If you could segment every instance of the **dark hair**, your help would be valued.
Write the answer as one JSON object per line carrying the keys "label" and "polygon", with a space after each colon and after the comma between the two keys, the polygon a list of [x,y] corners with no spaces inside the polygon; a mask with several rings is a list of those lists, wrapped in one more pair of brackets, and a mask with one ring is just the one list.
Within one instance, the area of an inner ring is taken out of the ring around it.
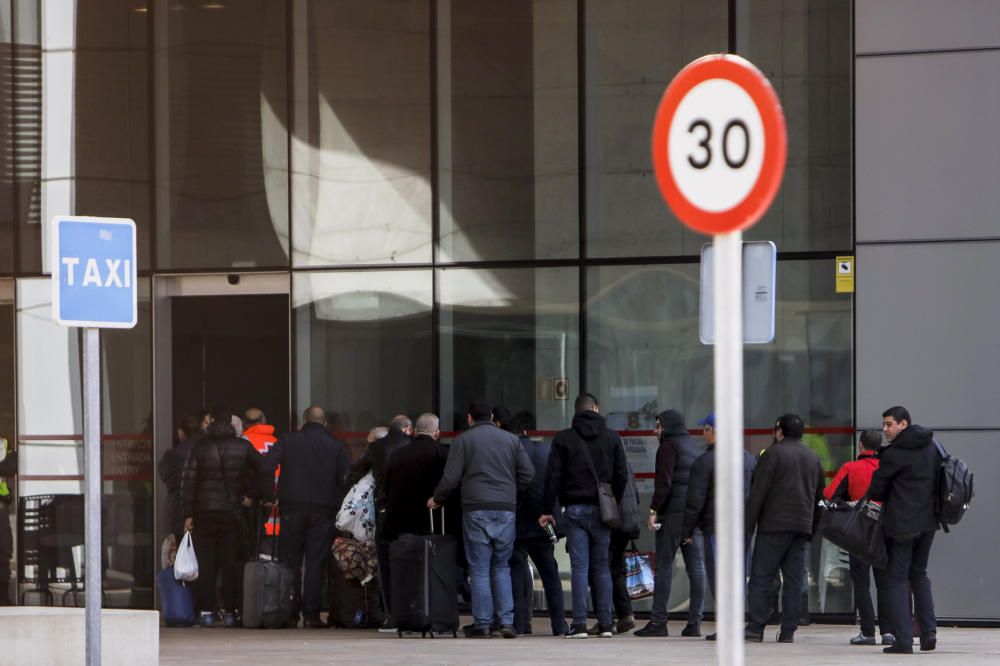
{"label": "dark hair", "polygon": [[909,412],[901,406],[893,406],[883,412],[881,417],[890,417],[898,423],[900,423],[905,420],[909,426],[912,422]]}
{"label": "dark hair", "polygon": [[868,429],[863,432],[860,438],[860,443],[863,449],[869,451],[873,451],[879,449],[882,443],[882,432],[875,429]]}
{"label": "dark hair", "polygon": [[208,428],[208,433],[212,436],[217,438],[236,437],[236,433],[232,423],[233,411],[225,407],[216,407],[211,410],[210,414],[212,421]]}
{"label": "dark hair", "polygon": [[574,404],[574,408],[576,412],[579,412],[587,410],[592,410],[599,407],[598,399],[590,393],[584,392],[577,397]]}
{"label": "dark hair", "polygon": [[473,420],[477,422],[487,421],[491,420],[493,412],[491,406],[484,400],[479,399],[471,401],[468,411]]}
{"label": "dark hair", "polygon": [[201,412],[200,414],[188,415],[181,418],[178,422],[177,428],[182,431],[187,438],[193,437],[201,433],[201,425],[205,415]]}
{"label": "dark hair", "polygon": [[783,436],[791,438],[801,438],[804,433],[804,425],[801,417],[793,413],[787,413],[779,417],[775,425],[775,429],[781,429]]}
{"label": "dark hair", "polygon": [[492,419],[497,425],[503,429],[512,432],[517,432],[512,429],[513,416],[508,408],[499,405],[492,408]]}

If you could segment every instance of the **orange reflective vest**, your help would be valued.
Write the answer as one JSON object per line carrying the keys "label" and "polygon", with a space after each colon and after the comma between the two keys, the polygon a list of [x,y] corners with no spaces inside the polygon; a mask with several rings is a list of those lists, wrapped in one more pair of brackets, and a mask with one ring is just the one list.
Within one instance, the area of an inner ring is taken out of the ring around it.
{"label": "orange reflective vest", "polygon": [[[260,454],[264,455],[277,440],[274,434],[274,426],[266,424],[255,424],[246,429],[243,433],[244,438],[248,440]],[[274,536],[280,533],[280,519],[277,512],[277,507],[274,507],[265,524],[265,534],[268,536]],[[275,486],[280,475],[280,465],[275,472]]]}

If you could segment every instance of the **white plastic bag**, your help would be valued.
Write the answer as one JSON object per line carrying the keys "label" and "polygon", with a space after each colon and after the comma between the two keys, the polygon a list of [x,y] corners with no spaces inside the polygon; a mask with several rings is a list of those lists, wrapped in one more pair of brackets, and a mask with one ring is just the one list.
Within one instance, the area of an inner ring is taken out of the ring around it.
{"label": "white plastic bag", "polygon": [[174,575],[176,580],[191,582],[197,580],[199,573],[199,569],[190,532],[186,532],[177,550],[174,565]]}
{"label": "white plastic bag", "polygon": [[341,530],[350,532],[354,538],[361,542],[374,542],[375,530],[375,515],[374,498],[375,490],[373,474],[368,473],[351,488],[347,494],[337,515],[336,527]]}

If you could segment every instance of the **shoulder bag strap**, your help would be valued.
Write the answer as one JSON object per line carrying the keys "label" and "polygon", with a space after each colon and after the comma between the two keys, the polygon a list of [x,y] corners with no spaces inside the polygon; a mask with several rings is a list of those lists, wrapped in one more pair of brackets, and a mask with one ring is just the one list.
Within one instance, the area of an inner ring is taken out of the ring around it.
{"label": "shoulder bag strap", "polygon": [[581,437],[580,439],[584,457],[598,487],[599,488],[601,482],[598,475],[586,441]]}

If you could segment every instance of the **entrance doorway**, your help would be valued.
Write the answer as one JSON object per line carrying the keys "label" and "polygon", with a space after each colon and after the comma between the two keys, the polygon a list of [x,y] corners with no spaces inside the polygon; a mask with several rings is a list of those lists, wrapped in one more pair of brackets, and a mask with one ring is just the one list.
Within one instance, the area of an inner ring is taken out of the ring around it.
{"label": "entrance doorway", "polygon": [[[182,417],[218,406],[228,407],[240,416],[249,407],[259,407],[278,433],[290,427],[290,311],[288,274],[221,274],[217,275],[157,276],[154,280],[154,368],[155,458],[158,463],[166,451],[176,444],[176,426]],[[156,495],[157,534],[160,542],[170,530],[167,519],[166,487],[158,481]]]}

